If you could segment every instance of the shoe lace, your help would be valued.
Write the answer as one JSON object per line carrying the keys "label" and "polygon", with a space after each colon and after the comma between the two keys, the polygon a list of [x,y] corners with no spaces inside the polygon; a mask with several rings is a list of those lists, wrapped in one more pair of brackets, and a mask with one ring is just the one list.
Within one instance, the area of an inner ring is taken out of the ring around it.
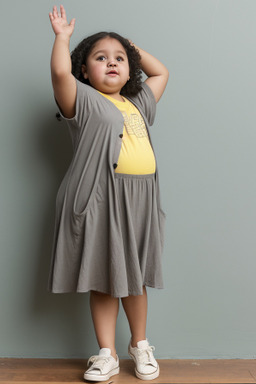
{"label": "shoe lace", "polygon": [[152,353],[155,349],[155,347],[153,346],[149,346],[145,349],[138,349],[138,359],[140,364],[151,364],[153,356]]}
{"label": "shoe lace", "polygon": [[108,361],[109,363],[110,357],[103,356],[99,356],[97,355],[95,356],[91,356],[89,359],[87,364],[89,365],[93,365],[93,368],[96,368],[101,370]]}

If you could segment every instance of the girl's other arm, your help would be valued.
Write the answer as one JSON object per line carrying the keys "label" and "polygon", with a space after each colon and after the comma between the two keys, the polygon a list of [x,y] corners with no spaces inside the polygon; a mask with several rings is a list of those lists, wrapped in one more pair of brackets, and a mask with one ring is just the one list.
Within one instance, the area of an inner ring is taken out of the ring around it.
{"label": "girl's other arm", "polygon": [[57,7],[53,6],[53,12],[49,14],[50,19],[55,36],[55,40],[52,51],[51,62],[51,74],[54,93],[55,98],[64,116],[68,118],[74,117],[75,113],[76,91],[76,82],[74,77],[71,72],[71,61],[69,49],[69,44],[70,38],[74,30],[75,19],[71,20],[70,24],[67,23],[66,15],[64,7],[60,5],[61,16],[58,15]]}
{"label": "girl's other arm", "polygon": [[167,69],[160,61],[150,54],[133,44],[135,48],[139,51],[141,58],[141,66],[143,71],[148,77],[145,81],[152,91],[154,95],[157,103],[162,95],[164,91],[168,81],[169,73]]}

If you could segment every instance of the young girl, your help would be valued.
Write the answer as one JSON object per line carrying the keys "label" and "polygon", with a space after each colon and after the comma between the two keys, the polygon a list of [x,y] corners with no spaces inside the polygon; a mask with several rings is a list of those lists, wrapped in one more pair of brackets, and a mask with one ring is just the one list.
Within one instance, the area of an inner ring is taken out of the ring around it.
{"label": "young girl", "polygon": [[[70,60],[69,43],[76,22],[73,18],[68,25],[64,7],[60,6],[60,15],[54,5],[53,12],[49,14],[53,30],[56,36],[51,57],[51,70],[54,95],[61,115],[67,122],[71,136],[74,151],[73,158],[59,189],[56,200],[56,215],[52,261],[49,285],[51,291],[56,293],[73,292],[90,292],[90,306],[96,335],[100,350],[98,355],[90,357],[84,379],[94,381],[105,381],[119,372],[119,362],[115,347],[115,331],[120,297],[130,326],[131,338],[128,351],[135,363],[135,373],[138,378],[148,381],[159,376],[159,367],[153,355],[154,347],[150,346],[146,338],[147,302],[146,286],[162,288],[161,256],[163,245],[163,235],[165,216],[160,205],[158,172],[148,128],[154,121],[156,104],[164,91],[168,78],[167,68],[151,55],[115,33],[98,33],[83,40],[73,52]],[[141,68],[147,76],[146,82],[141,82]]]}

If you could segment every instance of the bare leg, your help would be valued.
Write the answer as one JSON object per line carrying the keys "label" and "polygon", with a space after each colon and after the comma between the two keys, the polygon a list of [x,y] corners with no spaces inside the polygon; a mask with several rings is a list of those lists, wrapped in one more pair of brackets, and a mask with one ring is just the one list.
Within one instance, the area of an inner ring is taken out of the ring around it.
{"label": "bare leg", "polygon": [[126,314],[129,324],[131,332],[132,337],[131,342],[132,347],[137,347],[137,342],[146,339],[146,333],[147,311],[147,292],[145,287],[143,287],[143,295],[133,296],[129,296],[122,299],[122,304]]}
{"label": "bare leg", "polygon": [[106,294],[100,293],[95,291],[91,291],[90,298],[90,303],[92,319],[94,324],[95,332],[98,343],[100,348],[111,348],[111,355],[116,359],[115,336],[116,324],[119,308],[119,299]]}

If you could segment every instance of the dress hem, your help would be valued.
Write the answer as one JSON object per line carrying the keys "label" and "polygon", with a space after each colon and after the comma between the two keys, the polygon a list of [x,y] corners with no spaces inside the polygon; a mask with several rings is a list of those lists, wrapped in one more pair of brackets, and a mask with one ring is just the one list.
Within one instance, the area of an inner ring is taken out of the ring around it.
{"label": "dress hem", "polygon": [[[138,293],[138,292],[129,291],[124,294],[125,293],[119,294],[115,294],[111,293],[108,291],[95,288],[89,288],[91,289],[77,290],[50,290],[50,293],[56,294],[60,294],[79,293],[87,293],[91,291],[95,291],[101,293],[109,295],[115,298],[122,298],[130,296],[138,296],[143,294],[143,292],[142,291]],[[152,284],[148,283],[144,283],[143,286],[145,286],[149,288],[160,289],[164,289],[164,286],[156,286]]]}

